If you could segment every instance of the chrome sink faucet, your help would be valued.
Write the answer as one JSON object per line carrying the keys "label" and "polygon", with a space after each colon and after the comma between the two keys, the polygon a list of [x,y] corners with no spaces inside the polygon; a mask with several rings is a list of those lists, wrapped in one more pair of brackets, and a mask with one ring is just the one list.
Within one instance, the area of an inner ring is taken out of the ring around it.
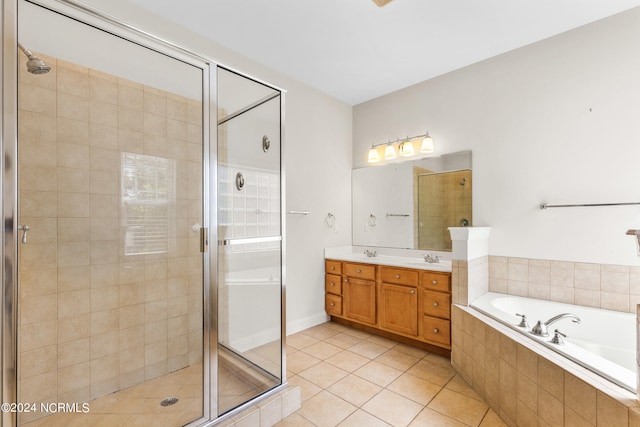
{"label": "chrome sink faucet", "polygon": [[546,337],[549,335],[548,330],[548,326],[562,319],[567,318],[571,318],[574,323],[580,323],[581,321],[579,317],[574,314],[570,313],[563,313],[553,317],[547,321],[543,323],[539,320],[536,324],[531,330],[531,334],[538,336]]}
{"label": "chrome sink faucet", "polygon": [[429,255],[425,255],[424,258],[425,262],[430,263],[439,263],[440,261],[439,256],[435,256],[435,257],[431,254],[427,254]]}
{"label": "chrome sink faucet", "polygon": [[371,251],[367,249],[363,252],[365,253],[367,257],[377,257],[377,252],[375,251]]}

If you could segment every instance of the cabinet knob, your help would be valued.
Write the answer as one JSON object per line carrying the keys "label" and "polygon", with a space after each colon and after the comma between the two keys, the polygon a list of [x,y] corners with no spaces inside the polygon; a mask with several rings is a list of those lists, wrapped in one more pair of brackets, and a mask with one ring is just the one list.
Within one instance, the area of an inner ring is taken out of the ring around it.
{"label": "cabinet knob", "polygon": [[330,286],[331,284],[331,286],[335,286],[335,283],[331,282]]}
{"label": "cabinet knob", "polygon": [[330,270],[331,268],[331,270],[335,270],[335,266],[331,266]]}
{"label": "cabinet knob", "polygon": [[398,275],[397,273],[395,276],[396,279],[399,279],[400,277],[399,273]]}
{"label": "cabinet knob", "polygon": [[413,288],[410,292],[410,294],[415,294],[415,290]]}
{"label": "cabinet knob", "polygon": [[435,280],[432,280],[432,284],[435,285],[437,284],[437,280],[433,279]]}
{"label": "cabinet knob", "polygon": [[434,328],[433,331],[434,334],[438,334],[439,333],[439,329],[438,328]]}
{"label": "cabinet knob", "polygon": [[434,302],[433,305],[434,307],[438,307],[439,306],[438,302]]}
{"label": "cabinet knob", "polygon": [[357,268],[356,273],[361,273],[361,271],[362,270],[358,269]]}
{"label": "cabinet knob", "polygon": [[344,281],[346,283],[350,280],[347,278],[345,278]]}

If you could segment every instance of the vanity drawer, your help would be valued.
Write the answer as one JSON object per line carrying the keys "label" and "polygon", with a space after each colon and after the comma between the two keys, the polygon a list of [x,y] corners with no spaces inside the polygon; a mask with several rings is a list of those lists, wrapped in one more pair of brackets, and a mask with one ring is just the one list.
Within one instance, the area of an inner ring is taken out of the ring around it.
{"label": "vanity drawer", "polygon": [[326,312],[330,315],[341,316],[342,314],[342,297],[337,295],[329,294],[325,294],[325,308]]}
{"label": "vanity drawer", "polygon": [[450,319],[451,296],[450,294],[423,290],[423,294],[424,314],[431,316],[447,319]]}
{"label": "vanity drawer", "polygon": [[429,316],[424,316],[424,337],[426,340],[445,345],[449,347],[451,342],[450,337],[450,321],[448,320],[438,318]]}
{"label": "vanity drawer", "polygon": [[325,272],[328,273],[332,274],[341,275],[342,274],[341,267],[342,263],[340,261],[326,260],[325,261]]}
{"label": "vanity drawer", "polygon": [[381,278],[382,282],[396,284],[409,285],[413,286],[417,286],[418,280],[418,272],[409,270],[396,268],[386,267],[381,267]]}
{"label": "vanity drawer", "polygon": [[326,274],[325,279],[325,292],[337,295],[342,295],[342,280],[341,276],[339,276],[332,274]]}
{"label": "vanity drawer", "polygon": [[451,275],[444,273],[437,273],[429,271],[425,271],[421,273],[420,279],[422,286],[426,289],[433,290],[441,292],[451,292]]}
{"label": "vanity drawer", "polygon": [[345,268],[345,272],[347,276],[351,277],[364,279],[369,280],[375,280],[376,276],[376,267],[373,265],[353,264],[348,263],[344,264]]}

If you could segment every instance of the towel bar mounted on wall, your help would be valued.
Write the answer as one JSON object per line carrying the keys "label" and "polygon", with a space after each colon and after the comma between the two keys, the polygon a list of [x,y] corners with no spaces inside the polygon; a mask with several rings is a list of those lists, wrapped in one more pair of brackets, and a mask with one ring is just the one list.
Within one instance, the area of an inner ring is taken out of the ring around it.
{"label": "towel bar mounted on wall", "polygon": [[577,207],[590,207],[613,206],[637,205],[640,205],[640,202],[624,202],[622,203],[610,203],[588,204],[574,204],[554,205],[543,203],[540,204],[539,207],[541,210],[545,210],[551,208]]}
{"label": "towel bar mounted on wall", "polygon": [[288,214],[304,215],[308,215],[312,213],[308,211],[306,211],[290,210],[290,211],[285,212]]}
{"label": "towel bar mounted on wall", "polygon": [[388,213],[384,216],[387,217],[408,217],[411,215],[407,214],[392,214]]}

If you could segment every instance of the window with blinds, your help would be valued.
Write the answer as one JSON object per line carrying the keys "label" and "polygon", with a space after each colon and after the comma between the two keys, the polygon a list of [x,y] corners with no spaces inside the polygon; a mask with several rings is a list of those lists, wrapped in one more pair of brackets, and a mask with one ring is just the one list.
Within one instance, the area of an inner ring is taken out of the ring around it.
{"label": "window with blinds", "polygon": [[121,152],[121,191],[122,219],[125,230],[124,237],[124,249],[125,255],[136,255],[168,252],[169,230],[169,213],[175,202],[175,160],[153,156],[131,153]]}

